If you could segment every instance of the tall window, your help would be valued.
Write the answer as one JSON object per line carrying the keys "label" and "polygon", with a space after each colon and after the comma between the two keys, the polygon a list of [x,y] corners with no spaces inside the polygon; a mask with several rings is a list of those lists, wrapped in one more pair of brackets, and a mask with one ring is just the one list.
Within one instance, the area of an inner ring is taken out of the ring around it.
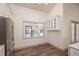
{"label": "tall window", "polygon": [[43,23],[31,22],[24,22],[24,38],[26,39],[33,38],[37,38],[44,37],[44,24]]}

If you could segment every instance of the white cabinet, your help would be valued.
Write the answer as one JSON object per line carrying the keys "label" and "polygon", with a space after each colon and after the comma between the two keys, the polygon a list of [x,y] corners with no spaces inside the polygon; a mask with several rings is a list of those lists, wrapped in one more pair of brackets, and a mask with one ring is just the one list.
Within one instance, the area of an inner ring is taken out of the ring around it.
{"label": "white cabinet", "polygon": [[79,56],[79,41],[78,43],[72,44],[69,46],[68,51],[68,55],[71,56]]}
{"label": "white cabinet", "polygon": [[5,56],[5,46],[4,45],[0,45],[0,56]]}
{"label": "white cabinet", "polygon": [[8,17],[8,7],[6,3],[0,3],[0,16]]}
{"label": "white cabinet", "polygon": [[69,54],[70,53],[69,55],[72,56],[79,56],[79,50],[78,49],[70,48]]}
{"label": "white cabinet", "polygon": [[7,18],[11,18],[13,15],[12,14],[8,3],[0,3],[0,16],[6,17]]}
{"label": "white cabinet", "polygon": [[3,16],[4,14],[4,3],[0,3],[0,16]]}
{"label": "white cabinet", "polygon": [[8,18],[9,16],[9,11],[10,13],[8,6],[8,4],[5,4],[4,9],[4,17]]}
{"label": "white cabinet", "polygon": [[48,30],[60,30],[61,28],[61,19],[59,15],[57,15],[51,18],[50,19],[48,22]]}

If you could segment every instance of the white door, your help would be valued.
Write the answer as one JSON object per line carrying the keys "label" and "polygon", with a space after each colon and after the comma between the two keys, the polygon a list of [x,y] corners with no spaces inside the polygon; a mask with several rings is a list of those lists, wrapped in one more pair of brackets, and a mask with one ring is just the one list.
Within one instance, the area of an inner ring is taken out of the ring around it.
{"label": "white door", "polygon": [[76,42],[79,42],[79,24],[76,24]]}
{"label": "white door", "polygon": [[75,41],[75,23],[71,23],[71,43],[74,43]]}
{"label": "white door", "polygon": [[79,42],[79,23],[74,22],[74,23],[71,24],[71,43],[74,43]]}

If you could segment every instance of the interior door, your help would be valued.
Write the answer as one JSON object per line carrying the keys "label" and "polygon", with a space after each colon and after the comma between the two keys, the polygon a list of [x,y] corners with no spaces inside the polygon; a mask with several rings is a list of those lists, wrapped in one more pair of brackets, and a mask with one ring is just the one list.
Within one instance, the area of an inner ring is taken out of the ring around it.
{"label": "interior door", "polygon": [[72,22],[71,25],[71,43],[74,43],[79,42],[79,23],[77,22]]}
{"label": "interior door", "polygon": [[76,24],[76,42],[79,42],[79,24]]}

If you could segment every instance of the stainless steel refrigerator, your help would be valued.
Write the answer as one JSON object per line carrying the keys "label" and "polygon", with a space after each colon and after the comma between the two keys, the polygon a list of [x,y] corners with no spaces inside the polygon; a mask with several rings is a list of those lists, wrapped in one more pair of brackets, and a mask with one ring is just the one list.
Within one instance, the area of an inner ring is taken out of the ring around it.
{"label": "stainless steel refrigerator", "polygon": [[13,21],[9,18],[1,17],[0,15],[0,45],[5,45],[5,56],[10,56],[15,54],[13,52],[14,48],[14,25]]}

